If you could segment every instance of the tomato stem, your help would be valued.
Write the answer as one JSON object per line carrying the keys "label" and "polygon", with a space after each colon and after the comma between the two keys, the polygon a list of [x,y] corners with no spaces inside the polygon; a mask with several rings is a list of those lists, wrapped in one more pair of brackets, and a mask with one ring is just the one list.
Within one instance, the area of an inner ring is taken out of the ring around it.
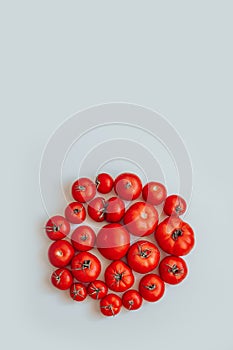
{"label": "tomato stem", "polygon": [[183,232],[181,229],[177,229],[173,231],[172,236],[173,240],[177,241],[176,240],[181,236],[182,236]]}

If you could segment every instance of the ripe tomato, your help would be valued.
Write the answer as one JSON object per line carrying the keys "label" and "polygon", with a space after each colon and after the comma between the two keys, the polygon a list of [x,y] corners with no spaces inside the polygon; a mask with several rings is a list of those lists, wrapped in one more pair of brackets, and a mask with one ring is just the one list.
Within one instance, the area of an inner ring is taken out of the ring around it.
{"label": "ripe tomato", "polygon": [[68,269],[64,268],[60,269],[55,270],[51,276],[51,281],[53,285],[57,288],[61,290],[64,290],[69,289],[73,281],[73,277],[71,273]]}
{"label": "ripe tomato", "polygon": [[88,207],[88,213],[91,218],[95,221],[97,222],[101,222],[104,221],[105,207],[106,203],[104,198],[100,197],[97,197],[93,199],[93,200],[89,202]]}
{"label": "ripe tomato", "polygon": [[129,173],[123,173],[118,176],[115,180],[114,187],[114,189],[117,195],[121,198],[128,201],[131,201],[139,197],[141,193],[142,189],[142,184],[140,179],[137,175]]}
{"label": "ripe tomato", "polygon": [[124,307],[129,310],[136,310],[140,308],[142,304],[142,297],[138,291],[133,289],[125,292],[122,297],[122,302]]}
{"label": "ripe tomato", "polygon": [[116,292],[123,292],[130,288],[131,288],[134,282],[134,276],[130,267],[120,260],[118,260],[113,262],[106,268],[105,273],[105,281],[108,287],[112,290]]}
{"label": "ripe tomato", "polygon": [[116,197],[112,197],[106,202],[105,209],[105,218],[107,222],[116,223],[114,222],[119,222],[123,217],[125,213],[125,205],[123,201],[120,198]]}
{"label": "ripe tomato", "polygon": [[181,197],[177,195],[169,195],[165,201],[164,208],[163,208],[166,215],[170,216],[173,215],[179,215],[177,216],[184,214],[184,213],[186,210],[186,204],[185,200]]}
{"label": "ripe tomato", "polygon": [[161,278],[158,275],[154,274],[148,274],[143,277],[142,278],[139,283],[139,291],[142,297],[146,300],[150,302],[154,302],[158,300],[163,296],[165,289],[165,285]]}
{"label": "ripe tomato", "polygon": [[80,251],[86,251],[90,250],[94,247],[95,243],[96,237],[94,230],[90,227],[85,225],[81,226],[80,226],[73,231],[71,238],[71,242],[74,248]]}
{"label": "ripe tomato", "polygon": [[49,248],[48,253],[48,257],[50,262],[53,266],[61,268],[67,266],[70,262],[73,257],[74,253],[74,249],[73,247],[68,241],[64,240],[58,240],[60,241],[53,242]]}
{"label": "ripe tomato", "polygon": [[177,256],[182,256],[188,254],[194,246],[195,241],[194,237],[194,233],[192,229],[186,222],[182,221],[178,216],[172,216],[167,218],[159,224],[156,230],[155,235],[155,239],[157,240],[158,244],[166,253]]}
{"label": "ripe tomato", "polygon": [[159,269],[160,275],[164,282],[171,284],[177,284],[184,280],[187,275],[188,271],[187,266],[185,262],[182,258],[174,256],[166,256],[161,262],[159,266]]}
{"label": "ripe tomato", "polygon": [[99,192],[103,194],[105,194],[111,192],[112,189],[114,184],[114,181],[110,175],[106,173],[100,173],[96,178],[95,182],[98,193]]}
{"label": "ripe tomato", "polygon": [[140,240],[133,244],[129,249],[127,255],[127,261],[130,267],[135,271],[139,273],[143,273],[144,274],[149,272],[156,268],[159,262],[160,258],[160,253],[157,247],[152,243],[145,240]]}
{"label": "ripe tomato", "polygon": [[117,295],[112,293],[105,296],[105,297],[101,299],[100,304],[100,309],[103,315],[108,316],[113,316],[117,315],[120,311],[122,306],[122,302],[120,297]]}
{"label": "ripe tomato", "polygon": [[70,294],[71,298],[75,301],[83,301],[87,296],[87,290],[85,286],[83,284],[79,283],[73,283],[70,288]]}
{"label": "ripe tomato", "polygon": [[97,280],[93,282],[92,282],[89,284],[87,289],[88,295],[92,298],[96,300],[101,299],[106,296],[108,292],[108,288],[106,284],[102,281],[101,280]]}
{"label": "ripe tomato", "polygon": [[73,183],[72,188],[72,195],[75,200],[82,203],[87,202],[91,200],[95,197],[96,191],[96,187],[94,183],[94,182],[87,178],[80,178]]}
{"label": "ripe tomato", "polygon": [[96,244],[99,251],[105,258],[112,260],[118,260],[124,256],[125,256],[127,252],[130,245],[130,236],[126,229],[120,224],[116,223],[113,224],[109,224],[102,227],[97,235]]}
{"label": "ripe tomato", "polygon": [[74,224],[79,224],[83,222],[86,218],[86,210],[84,206],[81,203],[77,202],[72,202],[66,207],[65,212],[65,216],[68,221]]}
{"label": "ripe tomato", "polygon": [[130,207],[126,212],[124,218],[124,224],[125,224],[128,231],[134,235],[139,236],[145,236],[149,235],[154,232],[158,224],[158,213],[157,211],[151,204],[142,202],[138,202],[134,204],[130,206]]}
{"label": "ripe tomato", "polygon": [[46,224],[45,229],[48,236],[51,240],[58,240],[62,239],[68,235],[70,231],[70,225],[68,221],[62,216],[57,215],[50,218]]}
{"label": "ripe tomato", "polygon": [[94,255],[88,252],[81,252],[74,256],[71,262],[71,269],[73,274],[76,279],[84,283],[91,282],[97,279],[101,271],[101,264],[98,258]]}
{"label": "ripe tomato", "polygon": [[158,182],[149,182],[143,187],[142,194],[144,200],[149,203],[153,205],[158,205],[165,201],[166,197],[167,197],[167,193],[166,189],[164,185]]}

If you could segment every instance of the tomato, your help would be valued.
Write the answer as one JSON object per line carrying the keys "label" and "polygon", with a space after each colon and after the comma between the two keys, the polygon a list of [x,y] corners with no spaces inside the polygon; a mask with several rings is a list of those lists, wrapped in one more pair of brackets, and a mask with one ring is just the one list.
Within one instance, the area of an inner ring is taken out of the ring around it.
{"label": "tomato", "polygon": [[112,290],[116,292],[123,292],[130,288],[133,285],[134,281],[134,276],[130,267],[120,260],[117,260],[113,262],[106,268],[105,273],[105,281],[108,287]]}
{"label": "tomato", "polygon": [[108,288],[106,284],[102,281],[101,280],[97,280],[93,282],[91,282],[88,286],[87,291],[90,297],[96,300],[101,299],[106,296],[108,292]]}
{"label": "tomato", "polygon": [[106,173],[100,173],[96,178],[95,182],[98,193],[99,192],[103,194],[105,194],[111,192],[112,189],[114,184],[114,181],[110,175]]}
{"label": "tomato", "polygon": [[140,294],[137,290],[132,289],[125,292],[122,297],[122,302],[124,307],[129,310],[136,310],[140,308],[142,304],[142,298]]}
{"label": "tomato", "polygon": [[86,225],[82,225],[84,226],[80,226],[73,231],[71,238],[71,242],[74,248],[80,251],[86,251],[90,250],[94,247],[95,243],[96,237],[94,230],[90,227]]}
{"label": "tomato", "polygon": [[84,206],[81,203],[77,202],[72,202],[66,207],[65,212],[65,216],[68,221],[74,224],[79,224],[83,222],[86,218],[86,210]]}
{"label": "tomato", "polygon": [[115,180],[114,187],[114,189],[117,195],[121,198],[128,201],[131,201],[139,197],[141,193],[142,189],[142,184],[140,179],[137,175],[129,173],[123,173],[118,176]]}
{"label": "tomato", "polygon": [[101,299],[100,304],[100,309],[103,315],[108,316],[113,316],[117,315],[120,311],[122,306],[122,302],[120,297],[117,295],[112,293],[105,296],[105,297]]}
{"label": "tomato", "polygon": [[195,241],[194,237],[194,233],[192,229],[186,222],[182,221],[178,216],[172,216],[167,218],[159,224],[156,230],[155,235],[155,239],[157,240],[158,244],[166,253],[177,256],[182,256],[187,254],[191,251],[194,246]]}
{"label": "tomato", "polygon": [[105,207],[106,203],[104,198],[100,197],[96,197],[91,201],[89,202],[88,207],[88,213],[89,215],[94,221],[99,222],[104,221]]}
{"label": "tomato", "polygon": [[116,197],[112,197],[106,202],[105,209],[105,218],[107,222],[116,223],[114,222],[119,222],[123,217],[125,213],[125,205],[123,201],[120,198]]}
{"label": "tomato", "polygon": [[79,283],[73,283],[70,288],[70,294],[71,298],[75,301],[83,301],[87,296],[87,290],[85,286],[83,284]]}
{"label": "tomato", "polygon": [[124,256],[125,256],[127,252],[130,245],[130,236],[126,229],[122,225],[117,223],[109,224],[102,227],[98,233],[96,241],[96,245],[100,253],[106,258],[112,260],[118,260]]}
{"label": "tomato", "polygon": [[171,284],[177,284],[183,281],[187,275],[188,271],[188,270],[187,266],[185,262],[182,258],[174,256],[166,256],[161,262],[159,266],[159,271],[160,275],[164,282]]}
{"label": "tomato", "polygon": [[50,218],[46,224],[45,229],[48,236],[51,240],[58,240],[62,239],[68,235],[70,231],[70,225],[68,221],[62,216],[57,215]]}
{"label": "tomato", "polygon": [[76,279],[84,283],[91,282],[97,279],[101,271],[101,264],[98,258],[94,255],[88,252],[81,252],[74,256],[71,262],[71,269],[73,274]]}
{"label": "tomato", "polygon": [[174,215],[179,215],[177,216],[184,214],[185,211],[187,206],[185,200],[181,197],[177,195],[171,195],[166,198],[163,210],[164,210],[165,214],[169,216]]}
{"label": "tomato", "polygon": [[161,278],[156,274],[148,274],[143,277],[142,278],[139,283],[139,291],[142,297],[146,300],[150,302],[154,302],[158,300],[163,296],[165,289],[165,285]]}
{"label": "tomato", "polygon": [[158,213],[157,211],[151,204],[142,202],[136,202],[135,204],[131,205],[127,211],[126,212],[124,218],[124,224],[125,224],[128,231],[134,235],[139,236],[146,236],[152,234],[155,230],[158,224]]}
{"label": "tomato", "polygon": [[142,192],[142,196],[145,201],[153,205],[158,205],[165,201],[165,200],[167,196],[167,191],[164,185],[158,182],[149,182],[143,187]]}
{"label": "tomato", "polygon": [[65,240],[58,240],[60,241],[53,242],[49,248],[48,253],[49,260],[52,265],[59,268],[67,266],[70,262],[73,257],[74,253],[74,249],[72,245],[67,241]]}
{"label": "tomato", "polygon": [[136,272],[145,274],[151,271],[157,267],[160,259],[160,253],[157,247],[152,243],[148,241],[144,240],[140,240],[133,244],[129,249],[127,255],[127,261],[129,266]]}
{"label": "tomato", "polygon": [[59,269],[55,270],[51,276],[51,281],[53,285],[57,288],[61,290],[64,290],[69,289],[72,284],[73,280],[73,277],[71,273],[68,269],[64,268]]}
{"label": "tomato", "polygon": [[72,188],[72,195],[76,202],[77,201],[83,203],[88,202],[94,198],[96,194],[96,187],[94,183],[94,182],[87,178],[80,178],[73,183]]}

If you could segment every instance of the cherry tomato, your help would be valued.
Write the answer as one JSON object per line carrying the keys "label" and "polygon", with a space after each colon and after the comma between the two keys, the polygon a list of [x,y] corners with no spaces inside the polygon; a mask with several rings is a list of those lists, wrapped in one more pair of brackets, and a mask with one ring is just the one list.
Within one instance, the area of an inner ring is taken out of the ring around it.
{"label": "cherry tomato", "polygon": [[45,229],[48,236],[51,240],[58,240],[62,239],[68,235],[70,231],[70,225],[68,221],[62,216],[57,215],[50,218],[46,224]]}
{"label": "cherry tomato", "polygon": [[139,291],[142,297],[146,300],[150,302],[154,302],[158,300],[163,296],[165,289],[165,285],[161,278],[158,275],[154,274],[148,274],[143,277],[142,278],[139,283]]}
{"label": "cherry tomato", "polygon": [[141,181],[137,175],[129,173],[123,173],[118,176],[115,180],[114,187],[114,189],[117,195],[121,198],[128,201],[131,201],[139,197],[141,193],[142,189],[142,185]]}
{"label": "cherry tomato", "polygon": [[101,280],[97,280],[93,282],[92,282],[89,284],[87,289],[88,295],[92,298],[96,300],[101,299],[106,296],[108,292],[108,288],[106,284],[102,281]]}
{"label": "cherry tomato", "polygon": [[79,283],[73,283],[70,288],[70,294],[71,298],[75,301],[80,301],[78,302],[85,300],[87,296],[87,290],[85,286],[83,284]]}
{"label": "cherry tomato", "polygon": [[194,246],[195,241],[194,237],[194,233],[192,229],[186,222],[182,221],[178,216],[172,216],[167,218],[159,224],[156,230],[155,235],[155,239],[157,240],[158,244],[166,253],[177,256],[182,256],[188,254]]}
{"label": "cherry tomato", "polygon": [[104,221],[105,209],[106,203],[104,198],[100,197],[96,197],[91,201],[89,202],[88,207],[88,213],[91,218],[95,221],[97,222],[101,222]]}
{"label": "cherry tomato", "polygon": [[67,241],[65,240],[58,240],[60,241],[53,242],[49,248],[48,253],[49,260],[52,265],[59,268],[67,266],[70,262],[73,257],[74,253],[74,249],[72,245]]}
{"label": "cherry tomato", "polygon": [[143,202],[136,202],[135,204],[131,205],[129,209],[126,211],[124,218],[124,223],[126,226],[127,230],[131,233],[136,236],[146,236],[152,234],[155,230],[158,224],[158,213],[157,211],[151,204]]}
{"label": "cherry tomato", "polygon": [[122,302],[120,297],[117,295],[112,293],[105,296],[105,297],[101,299],[100,304],[100,310],[104,316],[113,316],[117,315],[120,311],[122,306]]}
{"label": "cherry tomato", "polygon": [[157,267],[160,259],[160,253],[157,247],[152,243],[145,240],[140,240],[133,244],[129,249],[127,255],[127,261],[130,267],[136,272],[145,274],[151,271]]}
{"label": "cherry tomato", "polygon": [[65,216],[68,221],[74,224],[79,224],[83,222],[86,218],[86,210],[84,206],[81,203],[77,202],[72,202],[66,207],[65,212]]}
{"label": "cherry tomato", "polygon": [[99,251],[105,258],[112,260],[118,260],[124,256],[125,256],[127,252],[130,245],[130,236],[126,229],[120,224],[116,223],[113,224],[109,224],[102,227],[97,235],[96,244]]}
{"label": "cherry tomato", "polygon": [[120,260],[117,260],[113,262],[106,268],[105,273],[105,281],[108,287],[112,290],[116,292],[123,292],[130,288],[133,285],[134,281],[134,276],[130,267]]}
{"label": "cherry tomato", "polygon": [[80,226],[73,231],[71,238],[71,242],[74,248],[80,251],[86,251],[90,250],[94,247],[95,243],[96,237],[94,230],[90,227],[86,225],[82,225],[84,226]]}
{"label": "cherry tomato", "polygon": [[94,255],[88,252],[81,252],[74,256],[71,262],[71,269],[73,274],[76,279],[84,283],[91,282],[97,279],[101,271],[101,264],[98,258]]}
{"label": "cherry tomato", "polygon": [[179,215],[177,216],[184,214],[185,211],[187,206],[185,200],[181,197],[177,195],[171,195],[167,197],[165,201],[164,208],[163,208],[166,215],[170,216],[173,215]]}
{"label": "cherry tomato", "polygon": [[88,202],[94,198],[96,194],[96,187],[94,183],[94,182],[87,178],[80,178],[73,183],[72,188],[72,195],[75,200],[82,203]]}
{"label": "cherry tomato", "polygon": [[55,270],[51,276],[51,281],[53,285],[57,288],[61,290],[64,290],[69,289],[72,284],[73,280],[73,277],[71,273],[68,269],[64,268],[59,269]]}
{"label": "cherry tomato", "polygon": [[142,297],[138,291],[133,289],[125,292],[122,297],[122,302],[124,307],[129,310],[136,310],[140,308],[142,304]]}
{"label": "cherry tomato", "polygon": [[166,197],[167,197],[167,193],[166,189],[164,185],[158,182],[149,182],[143,187],[142,194],[143,199],[147,202],[153,205],[158,205],[165,201]]}
{"label": "cherry tomato", "polygon": [[166,256],[161,262],[159,266],[159,269],[160,275],[164,282],[171,284],[177,284],[184,280],[187,275],[188,271],[187,266],[185,262],[182,258],[174,256]]}
{"label": "cherry tomato", "polygon": [[116,197],[112,197],[106,202],[105,209],[105,220],[112,223],[119,222],[123,217],[125,213],[125,205],[123,201],[120,198]]}
{"label": "cherry tomato", "polygon": [[111,192],[112,189],[114,184],[114,181],[110,175],[106,173],[100,173],[96,178],[95,182],[98,193],[99,192],[103,194],[105,194]]}

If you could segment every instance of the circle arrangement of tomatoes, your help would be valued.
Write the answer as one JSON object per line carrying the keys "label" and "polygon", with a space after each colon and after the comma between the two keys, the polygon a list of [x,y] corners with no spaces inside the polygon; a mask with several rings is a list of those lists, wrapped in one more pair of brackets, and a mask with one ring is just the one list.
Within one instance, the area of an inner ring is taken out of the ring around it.
{"label": "circle arrangement of tomatoes", "polygon": [[84,206],[81,203],[77,202],[72,202],[66,207],[65,212],[65,216],[68,221],[73,224],[79,224],[83,222],[86,218],[86,210]]}
{"label": "circle arrangement of tomatoes", "polygon": [[158,248],[152,243],[148,241],[144,240],[140,240],[133,244],[131,246],[128,251],[127,256],[127,261],[130,267],[135,271],[142,274],[148,273],[156,268],[159,262],[160,258],[160,252]]}
{"label": "circle arrangement of tomatoes", "polygon": [[83,226],[80,226],[73,231],[71,238],[71,242],[74,248],[79,251],[86,251],[90,250],[94,247],[95,243],[96,237],[94,230],[89,226],[85,225],[81,225]]}
{"label": "circle arrangement of tomatoes", "polygon": [[110,192],[111,192],[112,189],[114,184],[114,180],[113,179],[109,174],[105,173],[100,173],[96,178],[95,182],[97,190],[99,193],[106,194]]}
{"label": "circle arrangement of tomatoes", "polygon": [[175,256],[166,256],[160,263],[159,267],[159,271],[160,275],[164,282],[171,284],[177,284],[183,281],[187,275],[188,271],[188,270],[187,266],[185,262],[182,258]]}
{"label": "circle arrangement of tomatoes", "polygon": [[108,287],[112,290],[116,292],[123,292],[130,288],[131,288],[134,282],[134,276],[130,267],[120,260],[118,260],[113,262],[106,268],[105,273],[105,281]]}
{"label": "circle arrangement of tomatoes", "polygon": [[171,195],[166,198],[164,206],[164,210],[165,214],[169,216],[174,215],[179,215],[177,216],[184,214],[186,210],[186,204],[185,200],[181,197],[176,195]]}
{"label": "circle arrangement of tomatoes", "polygon": [[77,201],[83,203],[88,202],[94,198],[96,193],[96,187],[94,183],[94,182],[87,178],[80,178],[73,183],[72,188],[72,195],[76,202]]}
{"label": "circle arrangement of tomatoes", "polygon": [[74,276],[78,281],[86,283],[91,282],[97,279],[101,271],[101,264],[98,258],[94,255],[88,252],[81,252],[74,256],[71,262],[71,269]]}
{"label": "circle arrangement of tomatoes", "polygon": [[57,215],[50,218],[47,222],[45,226],[46,233],[51,240],[59,240],[64,238],[69,234],[70,230],[70,225],[68,221],[62,216]]}
{"label": "circle arrangement of tomatoes", "polygon": [[129,201],[137,199],[140,195],[142,190],[142,184],[140,179],[137,175],[129,173],[124,173],[122,174],[121,174],[115,179],[114,188],[115,191],[118,196],[123,199]]}

